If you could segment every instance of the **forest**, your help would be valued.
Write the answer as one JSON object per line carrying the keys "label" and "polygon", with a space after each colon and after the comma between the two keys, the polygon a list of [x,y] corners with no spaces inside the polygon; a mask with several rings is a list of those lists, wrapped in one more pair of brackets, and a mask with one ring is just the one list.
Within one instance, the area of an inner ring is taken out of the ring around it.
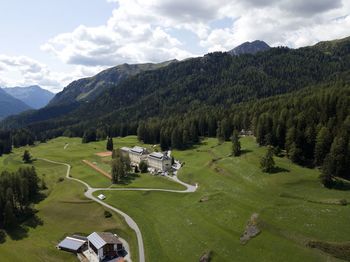
{"label": "forest", "polygon": [[[27,115],[9,118],[1,123],[4,128],[12,128],[12,138],[15,147],[60,136],[82,137],[84,142],[88,142],[117,136],[138,135],[139,140],[148,143],[160,143],[162,149],[174,148],[185,149],[200,142],[201,137],[218,137],[219,141],[229,140],[234,130],[251,130],[260,145],[270,145],[280,150],[285,150],[288,157],[294,162],[306,166],[322,168],[326,185],[334,177],[350,178],[349,171],[346,165],[350,158],[349,132],[350,128],[350,40],[336,42],[328,47],[324,45],[295,49],[280,47],[253,55],[232,56],[226,53],[212,53],[201,57],[173,63],[157,70],[147,71],[126,79],[115,88],[111,88],[92,101],[74,105],[63,115],[52,107]],[[59,112],[66,112],[63,105]]]}

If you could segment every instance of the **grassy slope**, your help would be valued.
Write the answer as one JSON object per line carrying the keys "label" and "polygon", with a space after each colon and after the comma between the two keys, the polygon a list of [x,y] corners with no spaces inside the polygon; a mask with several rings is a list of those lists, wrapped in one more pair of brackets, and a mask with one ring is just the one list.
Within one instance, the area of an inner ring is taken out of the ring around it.
{"label": "grassy slope", "polygon": [[[245,152],[240,158],[227,157],[230,152],[230,142],[216,147],[216,139],[210,139],[195,149],[174,153],[176,157],[186,162],[180,175],[183,180],[192,183],[198,182],[200,186],[199,191],[193,194],[181,194],[154,192],[105,192],[107,201],[131,215],[139,225],[143,234],[148,261],[197,261],[204,252],[210,250],[214,252],[212,261],[329,261],[334,259],[319,251],[305,247],[305,242],[310,239],[328,241],[347,241],[350,234],[350,227],[345,226],[350,215],[350,206],[343,206],[308,202],[308,200],[317,200],[323,202],[344,199],[350,200],[350,192],[329,190],[322,188],[317,178],[319,174],[317,170],[312,170],[296,166],[286,159],[276,158],[277,166],[285,170],[275,174],[262,174],[259,168],[259,159],[265,152],[266,148],[259,148],[252,138],[242,138],[242,146]],[[238,239],[243,232],[248,219],[255,212],[259,213],[264,225],[261,234],[243,247]],[[204,196],[209,196],[209,201],[200,203],[199,200]]]}
{"label": "grassy slope", "polygon": [[[119,216],[115,215],[110,219],[105,219],[103,215],[104,209],[97,204],[86,200],[83,195],[83,186],[75,182],[66,180],[57,184],[58,178],[65,176],[66,170],[64,166],[52,164],[38,160],[33,163],[40,175],[45,174],[45,180],[49,187],[49,196],[43,201],[36,205],[37,215],[44,223],[34,228],[26,227],[6,238],[6,242],[0,245],[1,261],[21,261],[24,254],[27,261],[77,261],[74,256],[66,253],[57,251],[55,247],[64,236],[77,232],[88,234],[94,231],[112,231],[117,233],[128,241],[131,246],[133,258],[137,261],[136,237]],[[72,167],[72,175],[85,180],[93,186],[110,186],[109,180],[83,164],[81,159],[95,159],[94,153],[104,151],[105,141],[81,145],[81,139],[58,138],[28,149],[34,157],[48,158],[52,160],[70,163]],[[155,177],[148,175],[144,175],[130,182],[129,187],[151,187],[183,189],[175,183],[161,177]],[[15,149],[12,154],[0,157],[0,170],[15,170],[22,165],[21,156],[25,148]],[[136,137],[129,137],[121,140],[115,139],[117,147],[136,144]],[[68,147],[64,150],[65,143],[69,143]]]}

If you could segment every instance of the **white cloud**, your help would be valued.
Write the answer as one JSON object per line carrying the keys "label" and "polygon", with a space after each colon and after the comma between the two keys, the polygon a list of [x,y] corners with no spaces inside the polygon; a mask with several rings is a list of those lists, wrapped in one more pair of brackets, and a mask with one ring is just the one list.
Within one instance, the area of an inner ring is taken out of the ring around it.
{"label": "white cloud", "polygon": [[[73,69],[68,73],[51,71],[46,65],[27,57],[12,57],[0,56],[0,84],[13,85],[18,83],[27,85],[33,83],[42,85],[53,90],[58,90],[73,80],[82,77],[90,76],[107,67],[125,63],[159,62],[176,58],[183,59],[192,56],[201,55],[205,52],[229,50],[245,41],[262,40],[273,46],[284,45],[295,47],[314,44],[319,41],[345,37],[349,35],[350,21],[350,2],[345,0],[227,0],[206,1],[202,0],[106,0],[113,3],[114,9],[111,16],[106,23],[99,26],[91,27],[81,25],[71,32],[56,35],[41,46],[42,50],[53,54],[62,62],[69,65]],[[190,33],[192,38],[185,38]],[[181,34],[182,30],[187,33]]]}
{"label": "white cloud", "polygon": [[0,54],[0,86],[5,87],[20,86],[39,85],[54,92],[60,91],[65,85],[67,85],[74,80],[84,77],[93,75],[106,68],[104,67],[92,67],[76,66],[73,71],[67,73],[57,72],[53,72],[45,65],[31,58],[23,56],[8,56]]}

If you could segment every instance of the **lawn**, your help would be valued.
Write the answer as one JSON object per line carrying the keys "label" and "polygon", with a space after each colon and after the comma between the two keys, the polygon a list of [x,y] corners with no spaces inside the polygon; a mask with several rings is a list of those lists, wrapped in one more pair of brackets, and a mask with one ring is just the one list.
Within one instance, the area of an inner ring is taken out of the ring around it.
{"label": "lawn", "polygon": [[[0,244],[0,261],[22,261],[25,254],[26,261],[77,261],[76,256],[64,252],[58,251],[55,247],[64,236],[75,233],[89,234],[94,231],[113,231],[128,241],[132,252],[132,257],[136,262],[138,257],[136,236],[119,215],[115,214],[107,220],[104,216],[104,208],[97,204],[86,199],[83,194],[85,188],[78,183],[64,179],[63,182],[58,182],[59,178],[64,178],[66,173],[66,166],[48,163],[37,159],[33,164],[41,177],[43,176],[49,188],[44,192],[49,196],[34,207],[38,210],[35,220],[29,221],[19,229],[6,236],[5,242]],[[105,151],[106,141],[85,144],[81,144],[81,139],[61,137],[32,147],[14,149],[12,154],[0,157],[0,170],[15,170],[24,165],[21,160],[24,150],[28,149],[34,158],[45,158],[56,161],[72,164],[72,176],[82,179],[96,187],[107,187],[112,184],[109,180],[82,163],[82,159],[101,160],[95,153]],[[162,177],[157,177],[142,173],[141,177],[135,177],[128,182],[127,187],[150,187],[176,189],[183,189],[182,186]],[[115,139],[115,147],[130,146],[138,144],[136,137],[129,137],[121,139]],[[64,149],[65,144],[69,145]]]}
{"label": "lawn", "polygon": [[[107,197],[106,201],[127,213],[138,223],[143,234],[147,261],[198,261],[202,254],[212,250],[212,261],[337,261],[337,259],[316,249],[307,248],[306,243],[311,240],[343,243],[349,241],[350,229],[348,222],[350,215],[350,207],[333,204],[342,199],[350,200],[350,191],[329,190],[322,187],[318,179],[319,171],[300,167],[291,163],[288,159],[275,157],[276,164],[280,171],[273,174],[261,173],[259,166],[260,157],[266,152],[266,148],[257,146],[253,138],[241,138],[243,153],[239,158],[230,157],[230,142],[218,146],[216,138],[205,140],[201,145],[190,150],[174,152],[175,157],[186,163],[179,175],[181,179],[190,183],[199,183],[199,190],[192,194],[182,194],[158,192],[103,192]],[[243,246],[240,242],[240,236],[244,231],[247,221],[254,212],[259,214],[262,233]],[[200,202],[203,197],[207,200]]]}

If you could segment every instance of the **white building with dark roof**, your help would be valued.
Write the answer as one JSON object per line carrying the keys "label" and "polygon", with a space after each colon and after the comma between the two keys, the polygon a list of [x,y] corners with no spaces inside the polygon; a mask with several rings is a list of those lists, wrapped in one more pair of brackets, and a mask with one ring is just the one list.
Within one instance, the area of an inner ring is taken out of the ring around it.
{"label": "white building with dark roof", "polygon": [[167,154],[158,152],[154,152],[150,154],[149,154],[147,159],[148,165],[151,168],[155,169],[155,170],[164,172],[170,170],[171,168],[171,159]]}
{"label": "white building with dark roof", "polygon": [[146,161],[147,159],[148,152],[146,148],[138,147],[140,146],[136,146],[132,148],[129,151],[130,162],[137,165],[142,161]]}

